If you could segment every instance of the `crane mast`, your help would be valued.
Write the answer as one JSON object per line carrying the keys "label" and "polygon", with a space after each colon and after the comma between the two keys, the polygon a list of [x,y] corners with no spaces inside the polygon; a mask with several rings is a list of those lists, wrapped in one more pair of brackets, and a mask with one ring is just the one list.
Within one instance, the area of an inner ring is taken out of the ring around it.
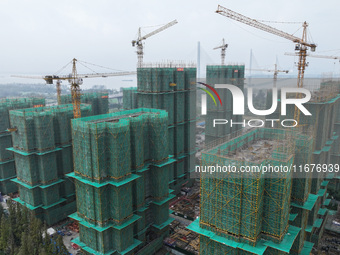
{"label": "crane mast", "polygon": [[283,72],[283,73],[287,73],[290,71],[288,70],[278,70],[277,68],[277,64],[274,64],[274,68],[273,70],[269,69],[247,69],[245,70],[254,71],[262,71],[273,72],[274,75],[273,80],[273,87],[276,88],[277,79],[278,73]]}
{"label": "crane mast", "polygon": [[228,44],[225,44],[225,41],[223,37],[222,44],[223,45],[219,46],[216,47],[212,50],[221,49],[221,65],[224,65],[225,64],[225,60],[226,50],[228,46]]}
{"label": "crane mast", "polygon": [[[308,25],[306,21],[303,24],[303,33],[301,38],[295,36],[260,22],[254,19],[252,19],[236,12],[226,8],[218,4],[218,8],[216,13],[245,24],[267,32],[284,38],[290,40],[296,44],[295,50],[298,51],[299,58],[298,67],[298,71],[297,88],[303,88],[303,82],[306,65],[306,61],[307,51],[309,47],[312,52],[314,52],[316,48],[316,44],[307,42],[307,29]],[[295,108],[294,115],[294,119],[299,122],[300,111],[296,106]],[[301,94],[299,92],[296,97],[301,98]]]}
{"label": "crane mast", "polygon": [[61,105],[61,81],[59,80],[57,80],[56,83],[57,99],[58,105]]}
{"label": "crane mast", "polygon": [[77,71],[76,66],[77,59],[74,58],[72,61],[72,70],[71,89],[72,100],[73,106],[73,110],[74,118],[79,118],[81,117],[80,104],[81,95],[80,90],[80,86],[78,86],[82,83],[82,79],[78,79]]}
{"label": "crane mast", "polygon": [[143,61],[143,57],[144,53],[143,48],[143,40],[145,40],[150,37],[172,26],[178,23],[177,20],[174,20],[159,28],[143,36],[142,37],[141,30],[141,26],[138,30],[138,35],[137,39],[132,41],[132,46],[137,48],[137,57],[138,61],[137,65],[139,68],[142,67]]}

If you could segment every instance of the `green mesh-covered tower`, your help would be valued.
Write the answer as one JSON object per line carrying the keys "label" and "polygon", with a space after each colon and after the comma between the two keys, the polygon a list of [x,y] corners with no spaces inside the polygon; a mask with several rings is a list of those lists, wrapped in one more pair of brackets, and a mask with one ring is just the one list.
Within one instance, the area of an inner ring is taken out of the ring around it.
{"label": "green mesh-covered tower", "polygon": [[138,93],[137,87],[131,87],[129,88],[123,88],[123,109],[134,109],[138,108]]}
{"label": "green mesh-covered tower", "polygon": [[[301,231],[293,247],[293,254],[299,254],[308,247],[317,247],[323,233],[327,211],[325,207],[329,202],[327,191],[327,186],[329,182],[325,179],[331,179],[334,173],[330,174],[324,172],[319,169],[315,168],[313,172],[306,173],[298,178],[294,178],[292,189],[292,195],[291,212],[294,217],[291,222],[292,225],[300,227]],[[332,152],[337,151],[338,136],[334,131],[337,115],[336,117],[337,108],[340,97],[338,87],[333,84],[323,84],[318,88],[311,91],[312,97],[310,101],[304,105],[312,115],[308,117],[301,113],[299,123],[302,132],[308,135],[312,138],[312,152],[310,156],[306,155],[296,159],[295,165],[315,164],[320,166],[332,163]],[[294,118],[294,107],[290,106],[287,109],[287,116],[284,116],[285,119]]]}
{"label": "green mesh-covered tower", "polygon": [[[216,140],[242,128],[242,124],[237,124],[232,127],[229,125],[216,125],[216,127],[213,127],[213,119],[227,119],[229,124],[231,119],[233,122],[242,123],[242,115],[233,115],[233,100],[231,92],[227,89],[215,89],[220,96],[222,102],[222,106],[214,94],[216,104],[210,96],[207,96],[207,108],[205,132],[205,144],[208,144]],[[245,65],[208,65],[206,68],[206,83],[209,85],[214,87],[215,84],[231,84],[236,86],[243,91],[244,87],[244,75]]]}
{"label": "green mesh-covered tower", "polygon": [[169,154],[174,156],[176,162],[170,169],[169,180],[170,186],[177,194],[184,183],[191,182],[190,173],[194,170],[195,162],[195,146],[196,114],[196,68],[183,65],[170,64],[151,67],[137,68],[137,73],[138,85],[137,90],[132,88],[123,89],[124,108],[133,110],[134,106],[166,110],[169,114],[168,125],[168,130]]}
{"label": "green mesh-covered tower", "polygon": [[[92,115],[106,114],[109,112],[108,93],[106,92],[93,92],[91,93],[82,93],[81,96],[81,103],[88,104],[92,106]],[[61,95],[61,103],[64,104],[71,104],[72,102],[72,97],[69,93],[68,95]]]}
{"label": "green mesh-covered tower", "polygon": [[17,186],[9,180],[16,177],[15,164],[14,160],[14,156],[12,152],[6,149],[12,147],[12,141],[11,134],[8,129],[10,128],[10,124],[9,113],[10,110],[27,108],[36,107],[40,107],[45,105],[45,99],[39,98],[18,98],[14,99],[0,99],[0,192],[3,194],[8,194],[18,191]]}
{"label": "green mesh-covered tower", "polygon": [[[12,132],[13,146],[10,150],[14,153],[15,163],[17,171],[17,178],[12,181],[18,184],[20,197],[14,199],[29,209],[40,219],[50,225],[64,219],[71,213],[76,211],[74,184],[64,175],[73,171],[72,149],[71,120],[73,117],[73,105],[65,105],[14,110],[10,112],[11,128],[17,130]],[[87,116],[91,114],[91,106],[82,104],[80,105],[82,116]]]}
{"label": "green mesh-covered tower", "polygon": [[74,154],[74,173],[68,174],[75,180],[77,199],[77,212],[69,216],[79,222],[80,232],[79,238],[74,240],[86,254],[134,254],[138,250],[139,254],[152,254],[161,247],[164,236],[168,234],[168,226],[171,221],[169,217],[169,200],[174,197],[168,187],[168,177],[170,170],[176,162],[169,154],[168,137],[168,113],[163,110],[140,108],[103,115],[76,119],[72,121],[73,150]]}
{"label": "green mesh-covered tower", "polygon": [[202,167],[215,166],[234,166],[237,171],[223,172],[219,174],[201,173],[201,182],[200,193],[201,197],[200,208],[200,217],[191,224],[188,228],[200,234],[200,254],[233,254],[238,255],[287,254],[291,252],[295,240],[300,232],[300,228],[289,224],[290,214],[290,202],[292,179],[292,173],[288,171],[260,172],[236,172],[247,166],[252,169],[270,165],[274,167],[284,167],[288,170],[294,160],[295,156],[302,152],[311,152],[311,143],[306,142],[310,137],[294,133],[290,130],[260,128],[247,132],[237,131],[219,140],[220,144],[213,143],[202,152]]}

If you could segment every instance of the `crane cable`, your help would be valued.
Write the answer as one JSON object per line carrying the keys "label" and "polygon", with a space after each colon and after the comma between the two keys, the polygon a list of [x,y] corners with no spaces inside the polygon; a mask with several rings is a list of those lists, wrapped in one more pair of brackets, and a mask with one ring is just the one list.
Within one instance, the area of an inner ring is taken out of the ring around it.
{"label": "crane cable", "polygon": [[69,62],[53,74],[56,75],[58,74],[65,69],[66,69],[66,67],[72,63],[72,60]]}

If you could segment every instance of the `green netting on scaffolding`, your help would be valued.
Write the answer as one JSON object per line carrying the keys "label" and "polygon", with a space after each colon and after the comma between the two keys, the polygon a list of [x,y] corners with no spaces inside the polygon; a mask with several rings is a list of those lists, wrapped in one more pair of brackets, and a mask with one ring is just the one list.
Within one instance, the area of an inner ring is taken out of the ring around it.
{"label": "green netting on scaffolding", "polygon": [[58,177],[64,177],[64,175],[73,171],[73,161],[72,146],[70,145],[71,146],[64,147],[56,152],[57,162]]}
{"label": "green netting on scaffolding", "polygon": [[18,188],[16,184],[10,180],[8,179],[9,180],[1,181],[0,184],[0,192],[3,194],[7,194],[14,193],[18,191]]}
{"label": "green netting on scaffolding", "polygon": [[184,150],[186,153],[190,153],[195,151],[195,146],[196,146],[195,142],[196,136],[196,122],[192,121],[194,122],[189,122],[185,123],[184,132],[184,140],[185,138],[184,146]]}
{"label": "green netting on scaffolding", "polygon": [[[335,131],[335,135],[339,137],[334,141],[334,142],[331,149],[331,153],[334,155],[340,155],[340,121],[337,122],[339,123],[334,123],[333,130],[334,133]],[[339,104],[336,106],[338,109],[340,108],[340,104]],[[339,111],[340,113],[340,110],[337,111]],[[338,102],[340,103],[340,101]]]}
{"label": "green netting on scaffolding", "polygon": [[42,213],[41,214],[43,217],[42,221],[45,221],[48,226],[54,225],[62,220],[66,219],[69,214],[74,212],[76,207],[75,206],[75,201],[66,201],[62,203],[64,204],[57,204],[51,207],[44,209],[42,209]]}
{"label": "green netting on scaffolding", "polygon": [[6,149],[12,147],[12,139],[10,134],[5,134],[7,135],[0,136],[0,162],[5,162],[13,159],[13,153],[11,152]]}
{"label": "green netting on scaffolding", "polygon": [[174,90],[174,86],[170,84],[176,84],[176,80],[175,76],[176,68],[138,68],[137,71],[137,75],[138,89],[139,91],[148,92],[165,92],[172,91]]}
{"label": "green netting on scaffolding", "polygon": [[161,205],[153,204],[152,205],[152,209],[153,221],[155,225],[161,225],[169,219],[169,203],[165,203]]}
{"label": "green netting on scaffolding", "polygon": [[133,109],[138,108],[138,100],[137,87],[132,87],[128,88],[123,88],[123,108],[126,109]]}
{"label": "green netting on scaffolding", "polygon": [[[105,114],[109,112],[108,93],[106,92],[93,92],[91,93],[82,93],[81,96],[81,103],[88,104],[92,105],[92,114],[90,115],[94,115]],[[61,103],[64,104],[68,104],[72,103],[72,96],[70,95],[61,95]]]}
{"label": "green netting on scaffolding", "polygon": [[[316,99],[304,104],[304,106],[312,115],[305,115],[302,113],[299,114],[299,125],[303,127],[302,130],[307,130],[305,131],[311,132],[307,129],[312,127],[314,132],[312,135],[315,138],[313,151],[318,150],[322,150],[328,140],[332,138],[333,134],[333,125],[335,122],[334,114],[336,113],[336,106],[339,99],[340,95],[333,94],[331,98],[316,100]],[[294,113],[295,109],[294,105],[287,105],[287,114],[284,118],[289,118],[294,119]],[[327,123],[327,125],[324,124]]]}
{"label": "green netting on scaffolding", "polygon": [[253,255],[258,253],[254,253],[232,247],[219,242],[217,242],[209,238],[202,235],[200,235],[200,241],[199,250],[200,248],[199,254],[204,255],[218,254],[243,255]]}
{"label": "green netting on scaffolding", "polygon": [[[7,162],[14,159],[13,153],[6,149],[12,147],[12,141],[11,134],[5,131],[11,127],[10,122],[9,111],[12,110],[27,108],[36,107],[40,107],[45,105],[45,98],[14,98],[12,99],[0,99],[0,162],[1,163],[0,167],[0,171],[3,179],[15,176],[15,167],[14,162]],[[7,180],[1,181],[1,192],[6,194],[11,193],[17,191],[16,184]]]}
{"label": "green netting on scaffolding", "polygon": [[[213,141],[228,134],[241,128],[241,125],[235,125],[232,130],[229,125],[219,125],[215,127],[213,125],[213,119],[224,119],[231,120],[239,122],[242,121],[233,116],[232,113],[233,106],[232,103],[233,101],[231,92],[227,89],[217,89],[216,90],[220,97],[222,102],[221,105],[217,99],[215,103],[211,97],[207,97],[207,104],[206,127],[205,131],[208,137],[208,143]],[[242,91],[244,87],[244,65],[234,66],[208,65],[206,70],[207,74],[207,84],[213,86],[216,84],[232,84],[238,86]],[[203,85],[203,89],[206,89]]]}
{"label": "green netting on scaffolding", "polygon": [[184,119],[187,120],[195,120],[196,118],[196,86],[193,86],[191,89],[185,92],[184,91],[185,95],[184,104],[185,102]]}
{"label": "green netting on scaffolding", "polygon": [[20,181],[33,186],[40,184],[48,184],[54,182],[58,179],[58,175],[56,157],[56,152],[52,152],[42,155],[38,155],[34,154],[28,155],[22,155],[18,153],[15,153],[15,157],[17,172],[17,177]]}
{"label": "green netting on scaffolding", "polygon": [[285,255],[288,253],[278,250],[277,250],[271,247],[267,247],[267,249],[265,251],[264,255]]}
{"label": "green netting on scaffolding", "polygon": [[6,99],[0,99],[0,117],[1,115],[0,122],[0,133],[4,132],[10,127],[9,112],[11,110],[28,108],[35,107],[40,107],[45,105],[45,99],[43,98],[16,98],[10,99],[4,98]]}
{"label": "green netting on scaffolding", "polygon": [[[38,206],[41,210],[42,218],[49,224],[53,224],[62,219],[75,210],[75,201],[67,201],[74,192],[73,184],[69,182],[65,183],[64,174],[72,171],[73,167],[72,161],[71,132],[71,120],[73,117],[73,105],[60,105],[47,107],[31,108],[20,110],[14,110],[10,112],[11,123],[18,131],[12,132],[13,140],[13,148],[17,172],[17,177],[14,181],[19,184],[20,199],[29,209],[36,210]],[[80,105],[82,116],[88,116],[91,112],[91,106],[82,104]]]}
{"label": "green netting on scaffolding", "polygon": [[318,215],[319,210],[321,206],[321,198],[320,196],[318,200],[312,209],[313,210],[309,211],[308,220],[307,224],[311,226],[313,226],[315,221],[317,220],[319,216]]}
{"label": "green netting on scaffolding", "polygon": [[178,125],[175,127],[174,142],[175,146],[174,155],[178,156],[184,153],[185,136],[185,125],[181,124],[183,125]]}
{"label": "green netting on scaffolding", "polygon": [[295,240],[291,249],[291,254],[300,254],[300,253],[303,248],[306,236],[306,231],[303,229],[302,229]]}
{"label": "green netting on scaffolding", "polygon": [[[73,121],[73,142],[75,165],[75,172],[82,176],[98,183],[109,180],[118,180],[123,179],[129,175],[132,170],[142,168],[148,161],[159,162],[168,158],[168,144],[166,139],[163,138],[167,136],[167,113],[161,110],[147,109],[137,109],[103,115],[98,117],[90,117],[78,119]],[[136,152],[132,155],[131,151]],[[144,137],[139,137],[143,134]]]}
{"label": "green netting on scaffolding", "polygon": [[132,189],[133,197],[133,201],[134,209],[139,209],[144,207],[145,205],[146,190],[149,185],[146,185],[147,176],[147,172],[143,171],[144,172],[138,172],[139,178],[137,178],[133,184],[133,191]]}
{"label": "green netting on scaffolding", "polygon": [[81,181],[77,180],[75,182],[77,193],[77,206],[78,216],[82,217],[84,220],[93,225],[103,227],[111,225],[120,225],[128,219],[132,217],[132,183],[130,182],[118,187],[107,185],[98,188]]}
{"label": "green netting on scaffolding", "polygon": [[245,237],[255,243],[261,231],[262,221],[263,200],[259,198],[263,196],[264,178],[249,178],[245,179],[237,178],[205,178],[201,180],[201,200],[200,223],[201,227],[205,228],[206,227],[216,229],[218,232],[232,235],[239,238]]}
{"label": "green netting on scaffolding", "polygon": [[151,166],[150,171],[151,171],[149,176],[150,180],[150,184],[149,185],[151,190],[150,191],[153,201],[161,201],[167,198],[168,198],[169,193],[168,184],[168,175],[170,165],[169,164],[161,167],[155,166]]}
{"label": "green netting on scaffolding", "polygon": [[15,164],[14,160],[12,160],[7,162],[1,163],[0,164],[0,179],[7,179],[15,176],[16,174],[15,168]]}
{"label": "green netting on scaffolding", "polygon": [[25,203],[26,203],[34,207],[41,205],[41,193],[38,188],[33,189],[29,189],[21,185],[19,185],[18,188],[19,188],[20,200],[25,201]]}
{"label": "green netting on scaffolding", "polygon": [[184,174],[185,160],[184,158],[177,159],[177,162],[175,164],[175,171],[177,176],[175,177],[180,178],[182,178]]}
{"label": "green netting on scaffolding", "polygon": [[303,247],[306,234],[305,230],[307,226],[308,220],[308,214],[309,214],[308,210],[300,208],[294,207],[295,206],[291,207],[291,213],[297,214],[297,216],[291,224],[298,227],[302,229],[301,230],[294,242],[292,247],[291,252],[294,254],[299,254],[301,250]]}
{"label": "green netting on scaffolding", "polygon": [[82,245],[82,249],[87,252],[93,254],[113,254],[114,251],[123,252],[127,249],[131,248],[137,245],[133,237],[132,230],[133,230],[131,226],[126,227],[120,230],[110,228],[104,231],[99,232],[94,229],[89,228],[81,224],[80,225],[80,244],[86,244],[86,246]]}
{"label": "green netting on scaffolding", "polygon": [[[311,173],[306,172],[302,171],[300,172],[294,172],[293,174],[292,187],[291,198],[293,202],[298,204],[303,205],[307,199],[310,192],[311,178]],[[295,137],[295,150],[294,165],[299,166],[303,166],[307,164],[310,164],[311,160],[313,141],[313,136],[304,135],[298,132]]]}
{"label": "green netting on scaffolding", "polygon": [[[69,104],[70,105],[51,106],[47,107],[31,108],[11,111],[10,115],[12,127],[16,127],[17,131],[12,133],[13,143],[13,148],[27,152],[39,151],[40,152],[52,150],[57,146],[71,143],[71,123],[70,121],[73,117],[73,105]],[[80,105],[82,116],[87,116],[91,114],[91,105]]]}
{"label": "green netting on scaffolding", "polygon": [[[169,158],[167,136],[168,132],[167,113],[163,110],[141,108],[97,116],[87,117],[73,120],[73,146],[75,169],[75,174],[68,175],[75,179],[77,198],[77,215],[72,217],[80,221],[80,226],[85,225],[80,230],[80,241],[87,245],[83,249],[91,248],[95,251],[111,250],[124,250],[134,244],[132,229],[133,225],[138,225],[138,231],[144,231],[149,224],[162,224],[167,221],[169,216],[168,201],[169,197],[168,180],[168,173],[173,161]],[[98,238],[99,234],[106,233],[105,227],[111,233],[106,237],[112,240],[107,248],[103,249],[103,245],[107,245],[105,238]],[[152,209],[149,209],[152,201]]]}
{"label": "green netting on scaffolding", "polygon": [[59,184],[55,185],[52,185],[46,188],[42,189],[41,190],[41,201],[44,206],[49,206],[58,202],[59,202],[60,198],[59,190],[60,190]]}
{"label": "green netting on scaffolding", "polygon": [[186,120],[193,120],[196,116],[196,100],[195,102],[196,94],[196,68],[138,68],[137,75],[138,73],[138,106],[142,107],[159,109],[163,109],[167,111],[169,115],[169,125],[173,125],[175,123],[181,123]]}
{"label": "green netting on scaffolding", "polygon": [[[261,233],[270,236],[271,240],[279,242],[285,234],[288,226],[291,183],[291,172],[263,172],[259,171],[242,173],[227,172],[219,174],[211,175],[209,171],[205,173],[201,171],[201,206],[200,223],[202,227],[215,228],[226,235],[231,234],[235,237],[247,239],[251,245],[255,244]],[[233,166],[237,169],[247,166],[251,169],[261,166],[284,167],[289,167],[293,162],[294,145],[292,132],[279,129],[268,129],[263,128],[253,130],[247,133],[239,132],[234,133],[208,148],[202,154],[202,168],[214,166]],[[262,152],[260,148],[272,148]],[[269,146],[271,140],[273,147]]]}
{"label": "green netting on scaffolding", "polygon": [[[263,221],[262,232],[266,234],[268,238],[274,242],[281,242],[285,235],[288,228],[289,215],[290,203],[291,192],[292,178],[291,172],[284,174],[281,173],[277,174],[267,174],[266,176],[264,190],[263,215]],[[284,165],[290,167],[293,163],[293,157],[292,157],[283,164],[280,164],[284,162],[273,161],[269,162],[269,164],[274,165]]]}

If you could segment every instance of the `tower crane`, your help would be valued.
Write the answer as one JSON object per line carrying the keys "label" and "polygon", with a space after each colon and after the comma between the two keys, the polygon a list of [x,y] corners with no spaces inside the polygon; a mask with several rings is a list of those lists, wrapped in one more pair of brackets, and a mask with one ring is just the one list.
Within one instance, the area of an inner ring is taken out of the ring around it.
{"label": "tower crane", "polygon": [[[306,62],[307,50],[310,49],[313,53],[317,46],[316,44],[307,42],[307,31],[308,23],[304,22],[302,26],[303,30],[302,37],[300,38],[270,26],[262,23],[254,19],[252,19],[236,12],[226,8],[218,4],[218,10],[217,8],[216,13],[245,24],[267,32],[281,37],[289,40],[296,43],[295,48],[299,57],[297,87],[302,88],[303,86],[304,74],[306,66]],[[295,108],[294,115],[294,119],[299,122],[300,111],[296,106]],[[301,97],[301,94],[299,92],[298,97]]]}
{"label": "tower crane", "polygon": [[57,75],[35,76],[30,76],[12,75],[12,77],[26,78],[35,79],[42,79],[46,81],[46,84],[53,84],[54,79],[56,81],[56,85],[58,104],[61,105],[61,81],[66,80],[71,84],[71,90],[73,109],[74,118],[80,118],[81,116],[80,105],[81,93],[80,87],[83,83],[83,78],[92,78],[118,76],[133,75],[137,72],[124,72],[102,73],[78,74],[77,71],[76,64],[78,60],[74,58],[72,61],[72,73],[68,75]]}
{"label": "tower crane", "polygon": [[222,45],[218,46],[214,48],[213,49],[213,50],[220,49],[221,49],[221,65],[224,65],[225,63],[225,53],[228,46],[228,44],[226,44],[224,38],[222,40]]}
{"label": "tower crane", "polygon": [[274,74],[273,81],[274,81],[273,83],[273,87],[276,88],[277,79],[278,73],[282,72],[283,73],[287,73],[290,71],[288,70],[278,70],[277,68],[277,64],[274,64],[274,69],[247,69],[245,70],[256,71],[263,71],[272,72]]}
{"label": "tower crane", "polygon": [[166,29],[178,23],[177,20],[174,20],[159,28],[143,36],[141,34],[141,26],[138,30],[138,36],[136,40],[132,40],[132,47],[136,47],[137,48],[138,66],[138,67],[142,67],[144,51],[143,53],[143,40],[144,40]]}

